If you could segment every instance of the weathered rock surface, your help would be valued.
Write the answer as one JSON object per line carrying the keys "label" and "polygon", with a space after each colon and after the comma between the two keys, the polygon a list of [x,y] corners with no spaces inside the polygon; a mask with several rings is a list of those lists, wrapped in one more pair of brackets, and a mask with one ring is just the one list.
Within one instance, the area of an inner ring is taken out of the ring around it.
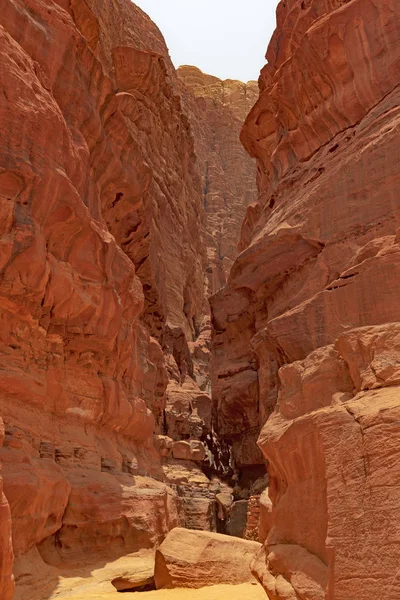
{"label": "weathered rock surface", "polygon": [[251,581],[250,564],[254,559],[261,546],[259,543],[214,533],[176,528],[171,531],[156,552],[155,581],[157,589],[170,588],[197,588],[219,584],[238,584]]}
{"label": "weathered rock surface", "polygon": [[128,572],[125,574],[120,575],[112,580],[111,582],[113,586],[117,591],[122,592],[132,591],[135,592],[149,591],[155,589],[154,578],[153,573],[149,570],[150,571],[136,572],[132,574]]}
{"label": "weathered rock surface", "polygon": [[242,222],[248,205],[256,201],[257,197],[255,163],[245,152],[239,138],[241,127],[246,116],[259,95],[256,81],[243,82],[232,80],[221,80],[216,77],[205,74],[194,66],[182,66],[177,70],[178,76],[190,93],[183,93],[183,98],[188,110],[194,136],[195,150],[202,178],[203,198],[206,221],[207,270],[210,294],[214,294],[225,284],[231,267],[236,256]]}
{"label": "weathered rock surface", "polygon": [[[33,600],[37,589],[22,567],[34,556],[49,567],[79,563],[83,555],[105,553],[117,556],[159,544],[170,529],[180,525],[208,529],[216,528],[216,494],[230,493],[228,486],[203,474],[205,466],[212,470],[212,415],[209,374],[211,324],[207,294],[222,284],[235,255],[242,213],[254,196],[253,165],[238,141],[240,122],[255,99],[255,84],[225,83],[185,67],[177,77],[161,34],[148,17],[128,0],[106,3],[95,0],[0,0],[0,121],[2,133],[0,148],[0,412],[5,428],[4,446],[0,451],[5,502],[1,487],[0,570],[0,595],[10,595],[12,555],[14,550],[21,587],[26,580]],[[10,542],[9,507],[12,518],[13,551]],[[201,126],[203,136],[194,143]]]}
{"label": "weathered rock surface", "polygon": [[236,461],[257,461],[240,438],[242,430],[256,437],[265,422],[259,442],[268,463],[270,507],[264,498],[260,509],[265,547],[253,567],[271,599],[368,600],[374,597],[398,598],[399,590],[400,537],[398,523],[400,458],[398,454],[400,397],[398,358],[400,255],[399,149],[400,137],[400,11],[396,0],[281,1],[278,7],[278,27],[267,52],[268,63],[260,78],[260,97],[243,126],[242,139],[250,154],[258,159],[259,202],[249,209],[242,229],[241,253],[232,268],[227,286],[212,299],[215,339],[215,390],[219,428],[227,439],[237,439]]}
{"label": "weathered rock surface", "polygon": [[[78,559],[80,553],[108,551],[121,554],[159,543],[168,531],[181,522],[181,502],[166,484],[160,457],[153,444],[153,432],[163,433],[168,381],[178,387],[190,379],[191,395],[202,397],[193,378],[193,363],[188,345],[196,340],[205,317],[205,249],[202,239],[202,197],[190,126],[180,103],[180,87],[162,37],[148,17],[127,0],[116,3],[20,1],[3,0],[0,12],[0,119],[3,139],[0,146],[1,278],[0,412],[5,424],[5,442],[1,454],[5,493],[12,512],[14,553],[18,559],[37,546],[47,562]],[[1,557],[1,586],[8,585],[11,549],[6,546]],[[7,504],[2,502],[2,544],[8,544]],[[190,458],[199,459],[205,453],[199,441]],[[199,413],[208,419],[203,399],[199,399]]]}
{"label": "weathered rock surface", "polygon": [[[14,582],[12,573],[13,565],[13,552],[11,534],[11,518],[9,504],[3,492],[3,481],[0,475],[0,597],[6,600],[12,600],[14,589]],[[4,437],[4,424],[0,418],[0,448],[3,443]]]}

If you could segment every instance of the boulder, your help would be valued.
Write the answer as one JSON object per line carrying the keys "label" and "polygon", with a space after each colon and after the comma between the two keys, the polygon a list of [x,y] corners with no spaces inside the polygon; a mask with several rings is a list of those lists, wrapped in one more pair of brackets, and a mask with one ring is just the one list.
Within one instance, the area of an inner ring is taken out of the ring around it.
{"label": "boulder", "polygon": [[112,573],[111,583],[117,591],[121,592],[128,591],[148,591],[154,589],[154,555],[151,551],[149,554],[128,555],[116,561],[110,565],[107,565],[106,569],[112,569],[112,571],[107,571]]}
{"label": "boulder", "polygon": [[232,504],[230,512],[229,519],[227,525],[227,531],[229,535],[241,538],[243,537],[247,522],[248,500],[238,500]]}
{"label": "boulder", "polygon": [[262,546],[258,543],[211,532],[197,531],[180,528],[175,528],[169,534],[156,552],[155,575],[156,589],[168,588],[199,588],[219,584],[239,584],[253,581],[249,566]]}
{"label": "boulder", "polygon": [[201,441],[195,440],[191,440],[187,441],[179,441],[174,443],[172,450],[172,454],[175,459],[189,460],[197,462],[201,462],[206,458],[206,453],[204,445]]}
{"label": "boulder", "polygon": [[149,591],[154,589],[154,578],[152,573],[133,573],[131,574],[127,573],[126,575],[122,575],[112,580],[111,582],[115,589],[120,592],[130,591],[134,591],[138,592],[143,591]]}

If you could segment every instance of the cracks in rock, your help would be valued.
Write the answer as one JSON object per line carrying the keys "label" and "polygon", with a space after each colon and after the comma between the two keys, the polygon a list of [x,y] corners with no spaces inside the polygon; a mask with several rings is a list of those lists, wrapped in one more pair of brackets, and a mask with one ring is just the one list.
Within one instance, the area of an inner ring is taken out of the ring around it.
{"label": "cracks in rock", "polygon": [[218,257],[220,261],[223,261],[224,257],[222,250],[222,245],[223,237],[222,232],[218,232],[217,237],[217,247]]}
{"label": "cracks in rock", "polygon": [[206,161],[205,182],[204,181],[203,194],[203,203],[205,211],[207,211],[208,207],[207,196],[209,192],[209,184],[210,186],[209,177],[209,165],[208,161]]}
{"label": "cracks in rock", "polygon": [[338,282],[338,284],[336,285],[331,285],[325,289],[327,290],[325,291],[332,291],[346,287],[352,283],[350,283],[340,284],[340,281],[347,280],[351,279],[359,275],[359,272],[358,272],[347,275],[340,276],[338,279],[334,280]]}
{"label": "cracks in rock", "polygon": [[136,263],[134,263],[134,265],[137,272],[140,268],[149,257],[148,255],[146,256]]}
{"label": "cracks in rock", "polygon": [[304,185],[307,186],[315,181],[325,172],[325,168],[323,167],[319,167],[314,175],[310,176],[312,177],[306,181]]}
{"label": "cracks in rock", "polygon": [[112,203],[112,208],[116,207],[115,206],[121,199],[124,195],[123,193],[119,192],[118,192],[115,197],[114,201]]}
{"label": "cracks in rock", "polygon": [[345,403],[344,407],[346,411],[352,418],[359,428],[361,437],[362,445],[362,457],[364,469],[365,479],[368,480],[370,476],[370,467],[368,458],[368,454],[366,450],[365,433],[359,418],[355,414]]}

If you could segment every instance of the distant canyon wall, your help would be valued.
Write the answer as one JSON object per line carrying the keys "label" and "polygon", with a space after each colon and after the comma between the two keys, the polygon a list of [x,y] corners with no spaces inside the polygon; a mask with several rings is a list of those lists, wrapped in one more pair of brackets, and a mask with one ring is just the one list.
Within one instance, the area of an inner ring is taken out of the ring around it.
{"label": "distant canyon wall", "polygon": [[258,86],[256,81],[243,82],[232,80],[222,81],[215,77],[202,73],[197,67],[184,66],[177,69],[178,76],[190,93],[183,93],[183,98],[190,116],[190,120],[194,137],[195,150],[202,179],[202,188],[205,217],[205,242],[207,250],[207,272],[210,295],[214,294],[225,285],[232,265],[238,253],[237,247],[241,229],[247,206],[257,201],[256,172],[255,163],[244,150],[239,137],[244,120],[258,98]]}
{"label": "distant canyon wall", "polygon": [[397,598],[399,594],[399,534],[397,525],[400,501],[399,415],[400,405],[399,349],[400,311],[398,300],[400,281],[400,200],[398,192],[400,177],[400,12],[397,0],[281,0],[277,10],[278,24],[267,53],[268,64],[261,73],[259,98],[246,120],[241,137],[250,155],[257,158],[258,203],[249,207],[242,229],[241,252],[233,266],[226,287],[212,298],[214,337],[214,390],[219,432],[234,443],[236,461],[244,466],[261,460],[242,431],[258,436],[270,477],[269,495],[263,495],[261,510],[265,548],[253,569],[272,599],[369,600],[374,597]]}

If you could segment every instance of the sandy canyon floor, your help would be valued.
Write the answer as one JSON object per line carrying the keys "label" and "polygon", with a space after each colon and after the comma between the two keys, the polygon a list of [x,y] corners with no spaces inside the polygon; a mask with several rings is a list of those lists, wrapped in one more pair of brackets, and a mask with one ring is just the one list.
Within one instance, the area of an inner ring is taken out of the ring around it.
{"label": "sandy canyon floor", "polygon": [[[47,566],[45,570],[39,563],[36,555],[27,561],[19,574],[21,583],[23,579],[25,585],[17,585],[16,600],[73,600],[141,600],[207,600],[265,600],[266,596],[262,587],[255,582],[239,585],[222,585],[212,586],[196,590],[192,589],[183,589],[163,590],[144,592],[129,592],[119,593],[113,586],[111,582],[115,578],[128,575],[134,580],[142,580],[152,575],[154,571],[154,555],[146,552],[142,552],[137,554],[126,556],[111,562],[104,561],[96,565],[82,564],[80,570],[66,569],[60,570]],[[33,573],[39,569],[43,574],[43,587],[34,584],[32,578]]]}
{"label": "sandy canyon floor", "polygon": [[54,596],[54,598],[66,600],[137,600],[141,598],[144,600],[265,600],[266,596],[264,590],[257,584],[244,584],[235,586],[221,585],[213,586],[196,590],[183,589],[165,590],[135,593],[127,593],[121,594],[110,589],[110,587],[104,588],[98,587],[94,585],[93,588],[86,588],[85,591],[78,591],[59,596]]}

